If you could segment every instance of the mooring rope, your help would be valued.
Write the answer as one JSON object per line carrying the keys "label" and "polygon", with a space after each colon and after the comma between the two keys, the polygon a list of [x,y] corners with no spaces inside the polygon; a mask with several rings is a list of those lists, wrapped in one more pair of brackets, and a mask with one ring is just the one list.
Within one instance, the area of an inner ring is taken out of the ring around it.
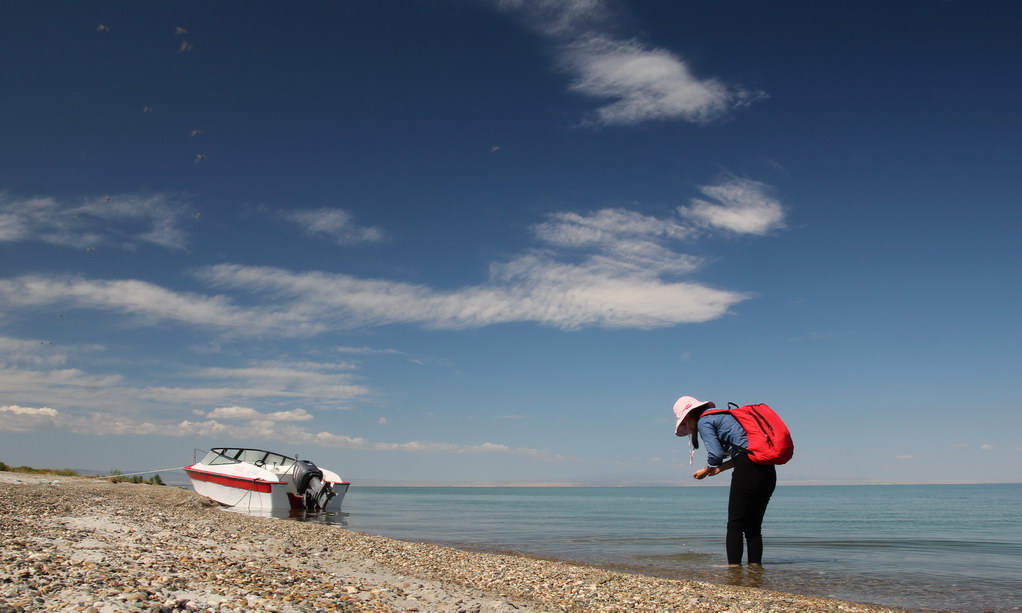
{"label": "mooring rope", "polygon": [[124,477],[137,476],[147,474],[177,470],[181,470],[186,467],[176,467],[145,471],[133,473],[125,473],[102,476],[95,476],[95,478],[103,479],[117,477]]}

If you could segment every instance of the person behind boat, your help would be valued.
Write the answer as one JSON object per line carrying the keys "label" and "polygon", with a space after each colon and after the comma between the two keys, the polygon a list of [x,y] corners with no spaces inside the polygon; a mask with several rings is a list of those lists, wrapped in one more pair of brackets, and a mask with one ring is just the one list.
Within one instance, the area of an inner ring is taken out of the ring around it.
{"label": "person behind boat", "polygon": [[728,517],[726,537],[726,550],[728,566],[741,567],[744,544],[748,549],[748,564],[762,565],[763,545],[761,527],[767,506],[776,486],[776,468],[772,465],[758,464],[750,460],[747,453],[748,437],[736,418],[727,413],[716,413],[703,416],[704,411],[715,408],[714,402],[702,402],[691,396],[682,396],[672,408],[677,418],[675,434],[679,436],[690,436],[690,465],[701,438],[705,444],[708,464],[693,473],[694,479],[701,480],[708,476],[714,476],[733,468],[728,505]]}

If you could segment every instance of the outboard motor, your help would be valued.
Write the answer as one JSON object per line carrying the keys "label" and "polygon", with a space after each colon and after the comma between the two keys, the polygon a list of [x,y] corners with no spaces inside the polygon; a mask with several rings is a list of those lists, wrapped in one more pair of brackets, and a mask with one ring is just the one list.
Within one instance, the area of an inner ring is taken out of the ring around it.
{"label": "outboard motor", "polygon": [[305,509],[309,512],[322,510],[335,494],[329,484],[323,481],[323,473],[314,463],[308,460],[297,460],[294,469],[294,481],[298,495],[303,497]]}

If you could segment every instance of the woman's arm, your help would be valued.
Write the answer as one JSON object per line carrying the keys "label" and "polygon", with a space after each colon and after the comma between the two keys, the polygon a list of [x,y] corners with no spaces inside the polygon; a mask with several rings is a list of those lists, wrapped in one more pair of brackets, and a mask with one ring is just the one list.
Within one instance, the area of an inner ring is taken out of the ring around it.
{"label": "woman's arm", "polygon": [[697,425],[697,430],[700,441],[705,448],[707,456],[706,463],[707,466],[713,468],[721,466],[724,460],[725,454],[717,429],[717,423],[716,416],[712,416],[708,418],[699,418]]}

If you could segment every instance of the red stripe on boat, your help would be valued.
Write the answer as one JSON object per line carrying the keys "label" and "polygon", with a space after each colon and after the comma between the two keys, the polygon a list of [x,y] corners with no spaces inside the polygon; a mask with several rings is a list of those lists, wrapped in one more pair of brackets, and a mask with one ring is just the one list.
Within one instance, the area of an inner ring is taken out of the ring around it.
{"label": "red stripe on boat", "polygon": [[183,468],[190,478],[244,490],[266,493],[271,493],[271,485],[286,485],[286,482],[280,481],[269,481],[258,479],[252,479],[237,477],[197,470],[190,467]]}

